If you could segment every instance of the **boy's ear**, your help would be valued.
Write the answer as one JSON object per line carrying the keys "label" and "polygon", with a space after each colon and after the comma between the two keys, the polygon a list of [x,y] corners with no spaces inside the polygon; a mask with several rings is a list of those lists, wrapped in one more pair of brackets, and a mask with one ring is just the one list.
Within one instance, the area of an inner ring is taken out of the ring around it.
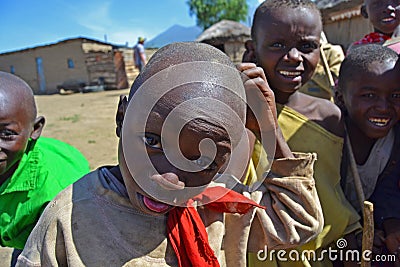
{"label": "boy's ear", "polygon": [[116,134],[119,138],[121,135],[121,133],[123,121],[128,104],[128,101],[126,96],[124,95],[120,95],[116,116]]}
{"label": "boy's ear", "polygon": [[345,112],[346,110],[344,102],[342,90],[338,87],[337,87],[334,93],[334,101],[337,106],[343,111],[341,112]]}
{"label": "boy's ear", "polygon": [[368,19],[368,15],[365,4],[363,4],[360,9],[361,13],[361,14],[364,18]]}
{"label": "boy's ear", "polygon": [[255,45],[253,40],[247,40],[245,43],[245,49],[246,49],[244,53],[242,58],[242,62],[247,62],[254,63],[256,64],[257,62],[255,54]]}
{"label": "boy's ear", "polygon": [[37,140],[40,136],[42,131],[45,124],[45,118],[42,116],[40,116],[36,118],[34,124],[33,131],[32,131],[30,136],[33,140]]}

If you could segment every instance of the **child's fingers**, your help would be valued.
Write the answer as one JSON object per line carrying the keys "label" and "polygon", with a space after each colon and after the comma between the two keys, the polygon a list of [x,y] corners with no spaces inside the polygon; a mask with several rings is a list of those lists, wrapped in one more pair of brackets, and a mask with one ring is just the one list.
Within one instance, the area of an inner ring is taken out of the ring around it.
{"label": "child's fingers", "polygon": [[184,189],[185,185],[182,181],[180,181],[177,175],[173,173],[165,173],[161,175],[160,174],[156,174],[152,176],[151,177],[152,180],[157,182],[159,185],[165,189],[170,190],[180,190]]}
{"label": "child's fingers", "polygon": [[261,67],[257,67],[254,63],[241,63],[237,65],[237,69],[242,73],[245,75],[250,79],[251,79],[259,77],[262,78],[268,85],[266,78],[265,73]]}
{"label": "child's fingers", "polygon": [[244,62],[246,63],[240,63],[236,65],[236,68],[241,72],[243,72],[245,70],[255,68],[257,67],[256,64],[248,62]]}

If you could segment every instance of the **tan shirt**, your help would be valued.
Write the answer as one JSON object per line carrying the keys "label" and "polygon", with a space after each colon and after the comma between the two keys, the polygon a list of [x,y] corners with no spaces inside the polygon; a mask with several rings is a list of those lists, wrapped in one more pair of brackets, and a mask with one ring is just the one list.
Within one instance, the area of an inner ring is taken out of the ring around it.
{"label": "tan shirt", "polygon": [[[17,266],[177,266],[176,256],[166,238],[166,216],[150,216],[133,209],[128,199],[102,186],[99,177],[102,173],[96,170],[63,191],[48,205],[38,223],[32,232],[18,261]],[[207,230],[210,244],[219,259],[221,266],[245,266],[247,251],[262,249],[266,245],[270,248],[285,248],[294,247],[306,242],[318,234],[322,230],[323,219],[313,177],[313,166],[316,154],[300,154],[297,159],[286,159],[275,161],[272,167],[273,178],[267,178],[264,184],[255,192],[245,194],[268,208],[265,210],[256,208],[244,215],[215,213],[204,208],[198,209]],[[257,233],[249,239],[250,228],[252,224]]]}

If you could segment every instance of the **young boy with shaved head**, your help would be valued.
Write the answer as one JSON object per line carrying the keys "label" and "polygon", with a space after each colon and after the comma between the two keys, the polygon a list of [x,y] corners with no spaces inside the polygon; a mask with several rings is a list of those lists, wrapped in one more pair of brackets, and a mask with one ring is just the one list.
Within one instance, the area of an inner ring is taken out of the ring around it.
{"label": "young boy with shaved head", "polygon": [[41,116],[37,117],[37,111],[32,90],[23,80],[9,73],[0,72],[0,215],[0,246],[12,247],[16,249],[14,254],[18,254],[18,250],[22,250],[29,235],[46,205],[59,192],[89,171],[89,165],[87,161],[79,151],[69,145],[54,139],[40,137],[46,119]]}
{"label": "young boy with shaved head", "polygon": [[[245,266],[247,249],[264,249],[265,244],[271,247],[292,247],[305,242],[320,232],[323,219],[312,176],[312,167],[315,159],[313,154],[288,155],[292,158],[276,160],[272,165],[270,177],[261,185],[251,192],[230,175],[230,159],[245,142],[244,128],[246,112],[245,89],[239,72],[225,54],[209,45],[197,43],[175,43],[158,49],[132,85],[129,98],[121,98],[116,118],[119,141],[119,165],[100,167],[60,193],[44,212],[18,260],[19,266],[215,266]],[[251,223],[255,212],[262,214],[258,224],[265,230],[247,247]],[[242,169],[246,168],[246,160],[241,160]],[[251,83],[252,78],[244,83]]]}

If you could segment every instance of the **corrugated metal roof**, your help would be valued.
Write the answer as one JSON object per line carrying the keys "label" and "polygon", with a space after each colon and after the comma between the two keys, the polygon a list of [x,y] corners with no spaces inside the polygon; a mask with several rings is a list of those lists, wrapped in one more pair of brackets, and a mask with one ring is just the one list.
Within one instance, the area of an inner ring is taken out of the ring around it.
{"label": "corrugated metal roof", "polygon": [[121,45],[117,45],[105,42],[90,38],[84,37],[76,37],[74,38],[69,38],[65,39],[52,43],[41,45],[31,47],[20,49],[13,51],[6,52],[4,53],[0,53],[0,55],[5,55],[20,52],[26,51],[33,50],[40,48],[58,45],[59,44],[73,41],[78,40],[82,40],[83,42],[87,41],[88,42],[102,44],[106,45],[110,45],[113,47],[121,47]]}

